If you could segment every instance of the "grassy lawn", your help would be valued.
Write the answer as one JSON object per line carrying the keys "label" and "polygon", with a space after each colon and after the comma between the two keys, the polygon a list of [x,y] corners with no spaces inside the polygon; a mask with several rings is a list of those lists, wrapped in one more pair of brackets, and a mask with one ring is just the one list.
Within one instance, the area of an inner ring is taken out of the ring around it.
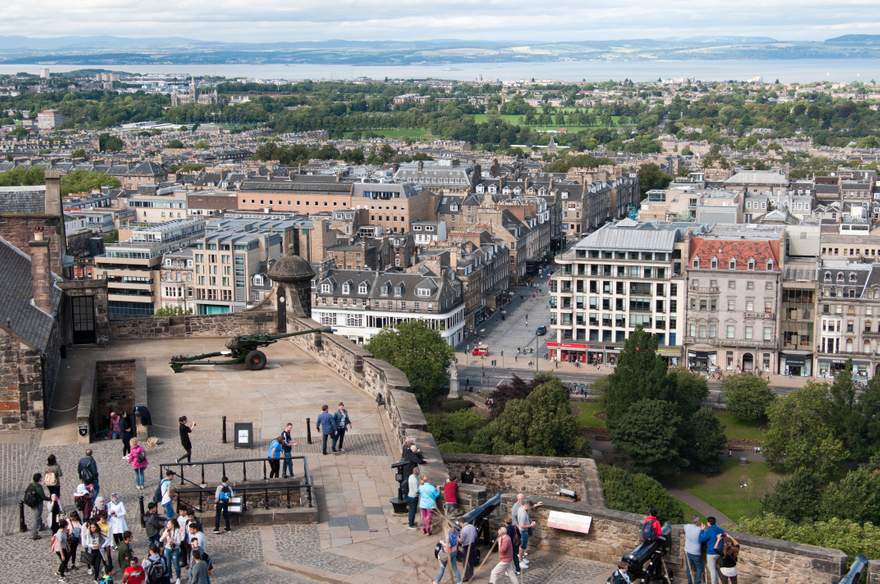
{"label": "grassy lawn", "polygon": [[606,422],[604,414],[604,408],[602,404],[598,402],[580,401],[571,403],[575,414],[578,424],[581,429],[606,429]]}
{"label": "grassy lawn", "polygon": [[368,130],[365,133],[381,135],[386,138],[399,139],[404,139],[408,138],[413,139],[423,139],[430,136],[430,133],[428,129],[424,127],[407,127],[405,128],[395,128]]}
{"label": "grassy lawn", "polygon": [[737,420],[734,416],[727,412],[715,412],[724,427],[724,430],[728,440],[733,440],[750,442],[759,445],[763,443],[766,430],[764,426],[748,424]]}
{"label": "grassy lawn", "polygon": [[[696,473],[684,473],[666,486],[685,490],[705,501],[722,512],[736,522],[743,517],[753,515],[760,511],[761,499],[772,489],[780,476],[769,470],[765,462],[752,462],[744,465],[733,459],[727,459],[721,473],[710,477]],[[744,489],[739,486],[742,480],[748,481],[748,488]]]}

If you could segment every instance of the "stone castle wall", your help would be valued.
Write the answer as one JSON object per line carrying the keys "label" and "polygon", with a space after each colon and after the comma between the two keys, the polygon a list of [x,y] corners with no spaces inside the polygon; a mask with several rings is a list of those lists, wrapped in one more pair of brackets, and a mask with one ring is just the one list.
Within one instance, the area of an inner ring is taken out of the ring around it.
{"label": "stone castle wall", "polygon": [[109,321],[111,339],[119,340],[200,337],[230,337],[242,334],[275,333],[275,313],[271,311],[248,311],[223,315],[200,316],[196,315],[165,317],[152,317],[113,319]]}
{"label": "stone castle wall", "polygon": [[0,326],[0,430],[15,430],[29,428],[38,428],[43,426],[45,417],[42,374],[42,357]]}

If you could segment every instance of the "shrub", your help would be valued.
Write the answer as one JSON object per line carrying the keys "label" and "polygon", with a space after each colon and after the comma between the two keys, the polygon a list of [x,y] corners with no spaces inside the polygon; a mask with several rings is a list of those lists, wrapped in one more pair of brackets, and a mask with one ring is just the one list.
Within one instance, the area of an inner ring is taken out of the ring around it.
{"label": "shrub", "polygon": [[613,509],[641,514],[646,514],[651,507],[656,508],[661,521],[669,521],[673,523],[681,523],[685,521],[684,509],[680,502],[671,496],[659,482],[645,474],[629,472],[621,468],[600,464],[598,468],[603,489],[606,506]]}
{"label": "shrub", "polygon": [[744,518],[739,521],[738,526],[743,531],[759,536],[779,539],[841,550],[847,554],[851,560],[860,553],[870,558],[880,557],[880,527],[870,523],[861,524],[851,520],[835,518],[825,521],[809,521],[794,523],[780,516],[771,513],[759,516]]}
{"label": "shrub", "polygon": [[728,409],[734,417],[743,422],[756,423],[766,422],[768,407],[773,403],[775,396],[770,389],[766,380],[751,374],[744,374],[727,376],[723,381],[723,391]]}

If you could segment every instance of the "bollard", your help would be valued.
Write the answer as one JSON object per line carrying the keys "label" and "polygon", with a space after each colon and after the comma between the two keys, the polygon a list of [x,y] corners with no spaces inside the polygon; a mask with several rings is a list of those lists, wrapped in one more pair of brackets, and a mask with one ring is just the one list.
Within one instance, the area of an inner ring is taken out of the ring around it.
{"label": "bollard", "polygon": [[27,532],[27,527],[25,519],[24,505],[24,501],[19,501],[19,518],[20,524],[19,526],[20,532]]}
{"label": "bollard", "polygon": [[225,444],[227,443],[227,418],[224,414],[224,416],[222,416],[222,443]]}
{"label": "bollard", "polygon": [[139,510],[139,515],[141,527],[144,528],[145,526],[145,517],[144,496],[140,494],[138,498]]}
{"label": "bollard", "polygon": [[306,429],[307,443],[312,445],[311,425],[310,419],[311,418],[307,417],[306,422]]}

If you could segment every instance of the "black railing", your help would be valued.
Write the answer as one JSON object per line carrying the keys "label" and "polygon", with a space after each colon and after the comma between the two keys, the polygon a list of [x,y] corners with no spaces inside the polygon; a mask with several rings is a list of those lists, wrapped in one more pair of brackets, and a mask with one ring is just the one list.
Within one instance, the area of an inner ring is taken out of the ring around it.
{"label": "black railing", "polygon": [[[216,487],[224,476],[228,477],[240,470],[240,481],[246,483],[248,479],[248,469],[251,468],[251,481],[263,479],[264,484],[242,484],[231,478],[234,492],[241,495],[243,510],[247,508],[247,495],[261,494],[265,495],[265,507],[269,509],[269,491],[284,490],[287,508],[293,506],[291,492],[295,491],[302,501],[302,491],[305,491],[308,507],[313,507],[313,484],[306,456],[296,455],[290,458],[297,467],[301,461],[302,470],[298,484],[273,485],[274,478],[269,478],[269,462],[267,458],[226,460],[220,461],[180,462],[159,464],[160,480],[164,479],[168,470],[172,470],[180,485],[190,485],[194,489],[185,489],[183,496],[197,491],[199,499],[197,510],[201,512],[207,496],[212,502]],[[179,509],[181,494],[177,494],[177,501]],[[283,465],[285,458],[281,458],[278,465]],[[259,467],[254,478],[255,466]],[[192,479],[198,476],[198,482]]]}

